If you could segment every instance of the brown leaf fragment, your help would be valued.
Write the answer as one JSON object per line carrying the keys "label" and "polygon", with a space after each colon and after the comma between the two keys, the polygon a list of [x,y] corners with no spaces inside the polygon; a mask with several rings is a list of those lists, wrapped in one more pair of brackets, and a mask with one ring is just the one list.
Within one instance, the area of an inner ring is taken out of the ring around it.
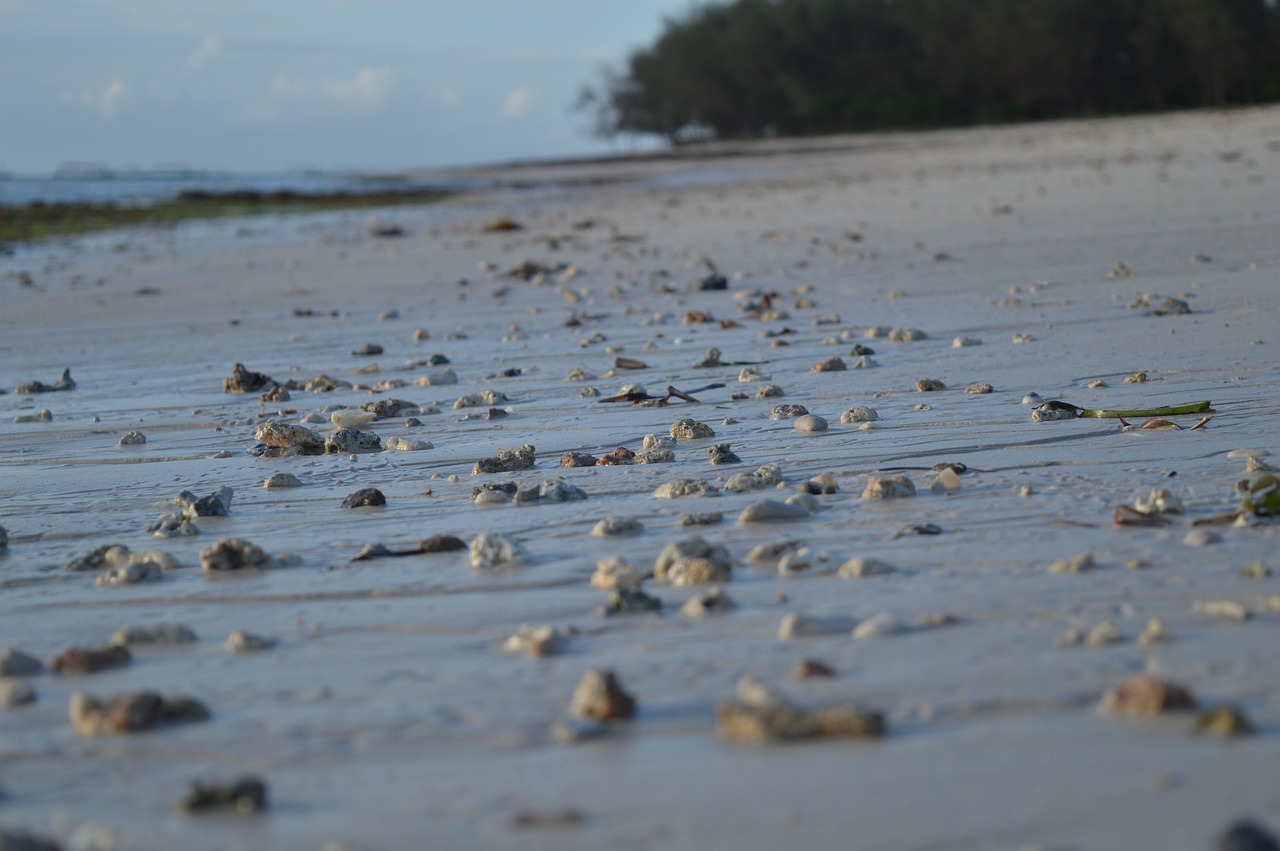
{"label": "brown leaf fragment", "polygon": [[1139,428],[1147,430],[1181,430],[1183,427],[1172,421],[1161,418],[1148,418]]}
{"label": "brown leaf fragment", "polygon": [[1189,430],[1197,430],[1203,428],[1214,418],[1212,414],[1210,414],[1201,419],[1196,425],[1192,426]]}

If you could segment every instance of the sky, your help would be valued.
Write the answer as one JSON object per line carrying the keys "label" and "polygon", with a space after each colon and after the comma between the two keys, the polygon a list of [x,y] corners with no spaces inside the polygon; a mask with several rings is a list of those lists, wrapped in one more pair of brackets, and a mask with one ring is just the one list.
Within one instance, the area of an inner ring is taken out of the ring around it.
{"label": "sky", "polygon": [[388,171],[623,151],[631,141],[606,142],[589,136],[590,115],[571,109],[583,85],[599,81],[602,66],[620,69],[631,51],[654,42],[665,18],[686,14],[694,0],[0,0],[0,169],[20,174],[46,173],[65,163],[98,163],[117,168],[187,167],[255,172],[309,167]]}

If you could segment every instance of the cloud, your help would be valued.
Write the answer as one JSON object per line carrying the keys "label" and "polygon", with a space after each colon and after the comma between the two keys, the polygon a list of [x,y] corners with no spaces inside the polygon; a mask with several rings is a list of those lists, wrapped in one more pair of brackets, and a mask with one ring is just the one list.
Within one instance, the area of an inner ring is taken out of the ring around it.
{"label": "cloud", "polygon": [[502,114],[509,118],[519,118],[525,116],[533,109],[535,97],[533,90],[527,87],[520,87],[511,91],[506,97],[502,106]]}
{"label": "cloud", "polygon": [[129,88],[123,79],[117,76],[110,81],[102,90],[97,97],[97,105],[105,116],[112,117],[117,113],[120,103],[129,93]]}
{"label": "cloud", "polygon": [[358,70],[352,78],[344,80],[335,80],[325,83],[322,89],[323,94],[332,100],[370,105],[377,105],[386,100],[394,87],[395,75],[391,68],[366,66]]}
{"label": "cloud", "polygon": [[204,64],[218,55],[221,49],[220,38],[214,34],[206,37],[202,42],[188,57],[187,63],[191,69],[200,69]]}

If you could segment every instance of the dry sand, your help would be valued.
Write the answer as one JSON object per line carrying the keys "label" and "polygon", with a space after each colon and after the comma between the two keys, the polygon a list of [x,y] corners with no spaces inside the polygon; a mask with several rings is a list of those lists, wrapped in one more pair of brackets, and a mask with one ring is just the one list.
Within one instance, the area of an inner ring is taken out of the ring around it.
{"label": "dry sand", "polygon": [[[1250,561],[1278,569],[1276,527],[1229,528],[1209,547],[1184,544],[1192,520],[1235,508],[1242,448],[1277,451],[1280,110],[1266,110],[731,147],[715,157],[497,170],[486,176],[545,184],[384,215],[407,235],[373,239],[357,214],[111,234],[0,257],[0,520],[10,539],[0,563],[0,641],[48,660],[70,645],[99,646],[123,626],[179,621],[199,635],[193,646],[136,650],[132,666],[96,674],[32,677],[37,703],[0,713],[0,826],[36,831],[73,848],[510,848],[1208,849],[1230,821],[1247,816],[1280,830],[1280,615],[1267,607],[1278,580],[1240,577]],[[645,584],[666,603],[662,614],[599,619],[591,612],[607,595],[588,584],[597,559],[616,554],[647,570],[664,545],[699,532],[734,556],[730,613],[696,620],[678,611],[699,589]],[[256,423],[392,396],[441,408],[413,428],[400,417],[372,423],[373,432],[432,441],[429,451],[269,459],[251,456]],[[853,703],[885,712],[890,734],[876,742],[826,740],[760,747],[724,741],[714,714],[748,672],[805,707]],[[1236,703],[1259,733],[1230,741],[1191,734],[1191,716],[1114,720],[1096,708],[1103,691],[1140,671],[1182,682],[1206,705]],[[196,696],[213,712],[209,722],[125,736],[79,738],[66,719],[73,691],[106,696],[141,689]],[[279,405],[221,391],[236,361],[282,380],[328,374],[351,382],[410,381],[437,368],[405,365],[439,352],[449,357],[458,385],[306,394]],[[636,718],[600,740],[561,746],[550,736],[584,671],[609,666],[640,702]],[[1123,431],[1114,419],[1031,423],[1027,391],[1092,407],[1139,407],[1211,399],[1219,414],[1200,431]],[[438,532],[469,539],[485,530],[515,534],[530,553],[525,567],[497,574],[472,571],[464,552],[351,562],[369,542],[402,548]],[[153,583],[106,588],[62,565],[104,542],[171,552],[183,566]],[[631,447],[687,415],[713,425],[717,437],[678,445],[674,463],[559,470],[560,453]],[[900,568],[886,577],[782,576],[745,562],[753,545],[787,538],[806,540],[832,570],[851,556],[882,557]],[[268,781],[272,808],[263,816],[180,816],[171,811],[189,782],[251,774]],[[905,622],[944,611],[958,624],[865,640],[839,633],[781,641],[777,627],[789,612],[853,622],[887,611]],[[235,490],[230,517],[199,520],[200,536],[155,540],[145,530],[183,489],[205,495],[225,485]],[[232,535],[301,557],[297,567],[213,577],[199,570],[199,550]],[[824,471],[841,485],[809,519],[739,526],[737,513],[761,496],[782,496]],[[766,463],[781,464],[785,490],[661,502],[651,491],[674,478],[723,480]],[[869,475],[888,467],[929,467],[942,461],[969,465],[957,492],[931,494],[932,472],[910,471],[918,496],[885,503],[859,499]],[[585,503],[474,506],[469,493],[481,481],[533,484],[559,476],[584,489]],[[1165,528],[1113,528],[1112,510],[1158,486],[1180,496],[1188,512]],[[576,628],[563,653],[541,661],[502,653],[503,641],[522,624]],[[724,383],[694,404],[642,407],[581,397],[588,385],[608,396],[632,380],[657,393]],[[712,345],[729,361],[755,361],[787,395],[760,401],[735,367],[694,368]],[[527,442],[538,447],[536,468],[473,477],[475,460]],[[466,418],[452,400],[490,387],[508,395],[506,419]],[[800,403],[832,424],[811,437],[767,416],[777,403]],[[812,374],[809,369],[861,342],[875,349],[874,368]],[[1058,647],[1060,635],[1111,621],[1124,639],[1108,646]],[[1182,297],[1194,312],[1165,318],[1127,305],[1139,294]],[[224,641],[237,628],[280,639],[274,650],[233,657]],[[640,517],[643,535],[602,540],[589,532],[606,515]],[[740,316],[741,295],[772,291],[782,319]],[[1194,611],[1205,600],[1237,600],[1254,616],[1243,624]],[[23,381],[53,382],[66,366],[79,386],[71,392],[16,396]],[[922,328],[929,338],[904,344],[862,337],[869,326]],[[386,508],[341,509],[343,496],[370,485],[386,493]],[[527,283],[503,275],[527,260],[573,267]],[[1051,562],[1089,551],[1098,565],[1089,574],[1050,574]],[[835,678],[790,681],[791,666],[806,657],[827,662]],[[729,279],[729,291],[690,293],[710,259]],[[1174,634],[1172,643],[1143,646],[1135,640],[1153,616]],[[853,404],[880,412],[872,431],[839,422]],[[743,463],[710,467],[706,446],[728,442]],[[723,511],[723,523],[684,530],[680,514]],[[522,826],[518,817],[568,811],[574,824]],[[272,472],[297,474],[301,489],[263,490]],[[524,223],[521,231],[486,233],[482,225],[502,214]],[[649,369],[607,375],[618,355],[643,360]],[[692,309],[741,325],[681,324]],[[916,393],[919,378],[941,379],[947,391]],[[382,356],[350,356],[368,342],[384,346]],[[52,422],[11,422],[48,407]],[[900,534],[930,522],[941,535]],[[136,428],[145,445],[117,445]],[[566,381],[579,366],[597,378]]]}

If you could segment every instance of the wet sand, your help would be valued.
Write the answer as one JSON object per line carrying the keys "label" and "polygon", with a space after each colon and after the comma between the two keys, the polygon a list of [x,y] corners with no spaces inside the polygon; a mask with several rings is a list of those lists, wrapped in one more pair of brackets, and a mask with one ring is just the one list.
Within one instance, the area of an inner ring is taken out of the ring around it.
{"label": "wet sand", "polygon": [[[1194,520],[1235,509],[1246,449],[1277,452],[1276,272],[1280,267],[1280,111],[1273,109],[736,147],[719,157],[496,170],[487,175],[545,185],[384,214],[405,236],[371,237],[363,213],[110,234],[0,258],[0,521],[10,539],[0,563],[0,641],[48,661],[69,646],[101,646],[121,627],[177,621],[197,632],[194,645],[135,649],[132,665],[95,674],[31,677],[36,703],[0,712],[0,827],[30,830],[76,848],[531,848],[1204,849],[1241,816],[1280,831],[1278,580],[1239,575],[1251,561],[1279,570],[1275,526],[1228,527],[1207,547],[1186,544]],[[679,607],[705,588],[644,583],[665,604],[661,615],[595,616],[608,594],[589,585],[597,560],[617,554],[645,571],[666,544],[700,534],[734,556],[731,612],[691,619]],[[749,673],[803,707],[855,704],[885,713],[887,737],[753,746],[724,740],[714,718]],[[392,396],[438,412],[376,420],[367,431],[432,442],[427,451],[275,458],[251,455],[257,425]],[[81,738],[66,719],[73,691],[108,696],[143,689],[194,696],[211,709],[210,721],[129,735]],[[1192,734],[1193,714],[1118,720],[1097,709],[1104,691],[1143,671],[1187,685],[1205,707],[1235,703],[1258,731],[1237,741]],[[561,745],[551,735],[584,671],[612,667],[640,710],[601,739]],[[1032,423],[1026,392],[1087,407],[1128,409],[1212,399],[1217,416],[1196,431],[1123,430],[1115,419]],[[474,571],[463,551],[352,562],[365,544],[405,548],[436,533],[472,537],[493,530],[518,537],[529,557],[512,571]],[[106,588],[64,564],[106,542],[171,553],[182,566],[154,582]],[[673,463],[560,469],[561,453],[633,449],[686,416],[711,425],[716,437],[678,443]],[[189,781],[263,777],[272,806],[261,816],[174,814]],[[235,362],[283,381],[325,374],[364,386],[399,378],[396,390],[293,391],[288,403],[222,393]],[[198,519],[199,536],[158,540],[145,531],[184,489],[202,495],[233,487],[230,516]],[[296,567],[209,575],[199,569],[199,551],[231,536],[299,557]],[[806,519],[738,525],[738,513],[761,497],[781,499],[823,472],[840,484]],[[654,488],[677,479],[725,480],[779,463],[782,489],[677,500],[652,499]],[[780,640],[779,623],[791,613],[857,622],[887,611],[912,629],[872,639],[837,633]],[[471,488],[486,481],[530,486],[560,477],[589,495],[565,504],[472,505]],[[1187,508],[1159,528],[1113,527],[1113,510],[1163,486]],[[576,630],[561,654],[541,660],[503,653],[504,640],[524,623]],[[746,561],[754,545],[787,539],[807,541],[814,567],[793,578]],[[599,402],[634,381],[653,394],[724,384],[663,408]],[[906,466],[917,496],[880,502],[859,498],[869,478]],[[534,469],[473,476],[475,461],[527,443],[538,450]],[[802,404],[832,424],[813,436],[769,415],[777,404]],[[844,580],[833,570],[854,555],[887,559],[898,573]],[[1060,646],[1063,634],[1111,622],[1122,640],[1102,646]],[[233,656],[224,645],[232,629],[279,638],[269,651]],[[71,368],[74,391],[18,396],[18,385]],[[642,535],[599,539],[591,527],[606,515],[640,518]],[[453,400],[489,388],[507,395],[500,420]],[[1192,313],[1163,317],[1130,303],[1144,293],[1185,300]],[[727,361],[757,362],[767,381],[739,382],[742,366],[694,367],[715,346]],[[934,493],[932,465],[967,464],[958,491]],[[386,507],[342,509],[342,498],[369,485],[386,494]],[[1196,612],[1196,602],[1243,603],[1244,623]],[[874,327],[923,329],[928,339],[899,343],[865,336]],[[444,354],[457,385],[412,386],[443,367],[416,363]],[[822,659],[837,676],[792,681],[799,660]],[[1087,551],[1097,569],[1060,576],[1049,565]],[[741,464],[709,466],[707,447],[728,442]],[[839,420],[855,404],[878,411],[873,429]],[[1168,626],[1171,643],[1136,641],[1152,617]],[[722,511],[722,523],[685,529],[682,513]],[[505,274],[529,260],[554,270],[528,281]],[[263,489],[274,472],[298,475],[300,489]],[[712,262],[728,289],[697,292]],[[872,347],[874,366],[855,370],[854,344]],[[610,371],[619,356],[643,361],[647,369]],[[835,355],[849,370],[810,372]],[[144,432],[145,445],[118,445],[128,430]],[[502,215],[523,230],[486,231]],[[954,626],[914,626],[944,612]],[[47,408],[52,421],[12,422]],[[786,395],[756,399],[767,382]],[[918,393],[923,377],[948,389]]]}

